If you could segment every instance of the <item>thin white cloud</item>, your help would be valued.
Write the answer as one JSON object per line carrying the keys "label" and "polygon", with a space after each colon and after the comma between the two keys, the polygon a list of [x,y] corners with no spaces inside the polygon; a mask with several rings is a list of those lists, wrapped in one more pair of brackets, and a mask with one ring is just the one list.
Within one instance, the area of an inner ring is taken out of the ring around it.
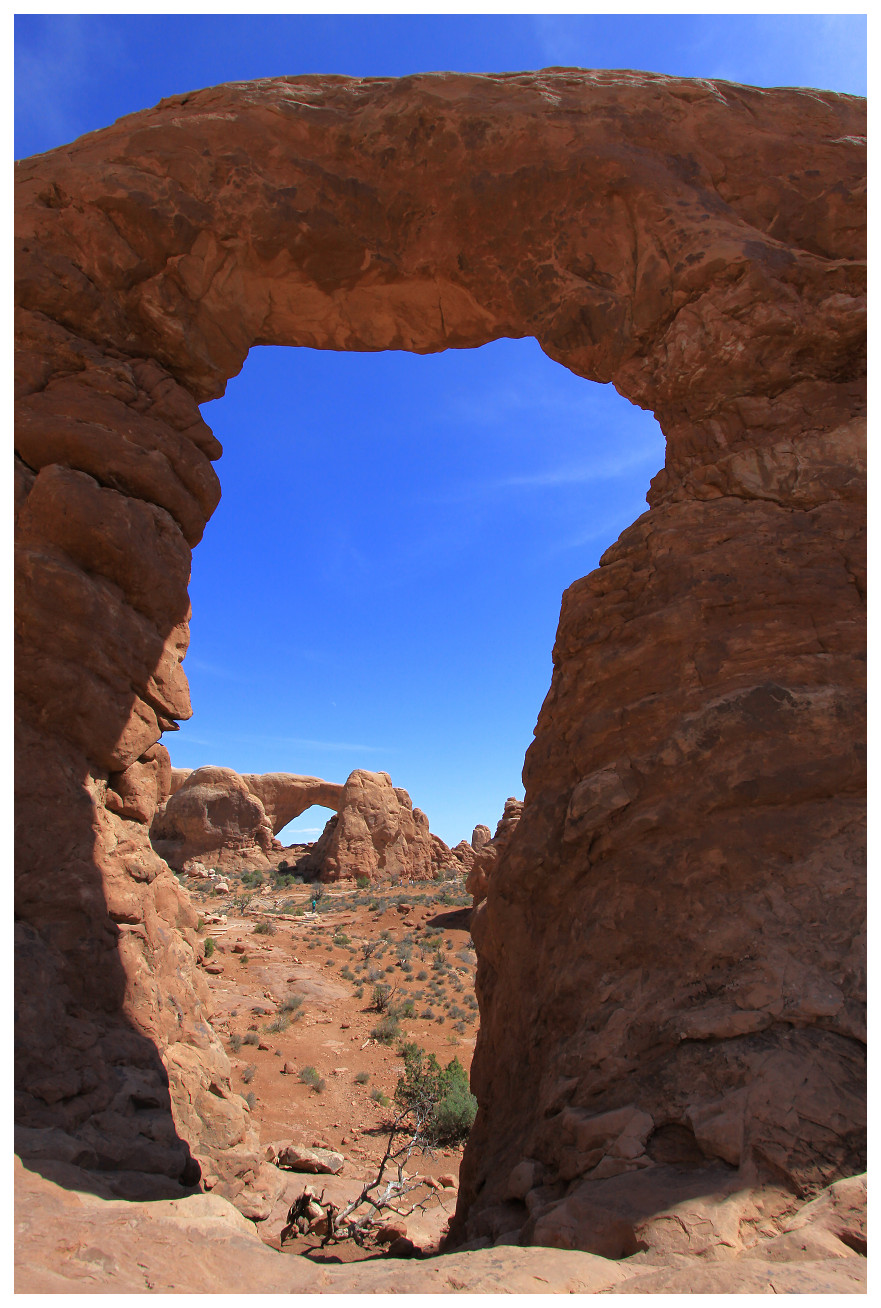
{"label": "thin white cloud", "polygon": [[268,735],[248,735],[246,736],[228,736],[229,740],[243,743],[256,744],[278,744],[319,750],[375,754],[380,753],[393,753],[394,749],[387,747],[369,746],[364,744],[340,741],[326,741],[311,739],[272,736]]}

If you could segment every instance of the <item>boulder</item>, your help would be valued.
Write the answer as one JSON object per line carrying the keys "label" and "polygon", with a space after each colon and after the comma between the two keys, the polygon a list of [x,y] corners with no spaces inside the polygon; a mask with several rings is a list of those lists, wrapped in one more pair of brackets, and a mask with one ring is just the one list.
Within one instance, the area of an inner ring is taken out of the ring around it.
{"label": "boulder", "polygon": [[277,1166],[298,1172],[330,1174],[335,1175],[342,1171],[345,1161],[342,1155],[331,1150],[320,1148],[311,1148],[295,1144],[286,1144],[278,1149],[275,1160]]}
{"label": "boulder", "polygon": [[153,846],[174,868],[185,868],[190,860],[209,861],[217,870],[247,865],[269,867],[268,851],[271,847],[272,831],[261,803],[251,792],[243,779],[230,768],[202,767],[189,773],[167,801],[152,823],[151,834]]}

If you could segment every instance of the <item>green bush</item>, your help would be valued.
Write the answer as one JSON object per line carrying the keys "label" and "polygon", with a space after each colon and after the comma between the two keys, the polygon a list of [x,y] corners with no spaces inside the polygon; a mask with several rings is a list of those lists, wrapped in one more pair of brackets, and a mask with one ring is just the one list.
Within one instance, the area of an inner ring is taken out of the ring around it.
{"label": "green bush", "polygon": [[370,1095],[371,1099],[382,1107],[387,1107],[392,1101],[386,1096],[382,1090],[378,1088],[374,1088]]}
{"label": "green bush", "polygon": [[339,947],[343,947],[350,944],[350,938],[343,932],[340,931],[333,935],[333,944]]}
{"label": "green bush", "polygon": [[370,885],[370,878],[366,875],[361,874],[355,877],[357,889],[364,890]]}
{"label": "green bush", "polygon": [[322,1080],[316,1068],[312,1065],[306,1065],[300,1071],[298,1075],[301,1082],[314,1088]]}
{"label": "green bush", "polygon": [[286,996],[281,1002],[280,1007],[280,1012],[290,1013],[297,1012],[303,1003],[303,996],[291,993]]}
{"label": "green bush", "polygon": [[431,1143],[449,1143],[466,1139],[477,1112],[477,1099],[470,1093],[467,1074],[456,1056],[444,1069],[434,1056],[409,1043],[404,1050],[405,1071],[398,1083],[395,1093],[395,1102],[402,1108],[418,1112],[424,1119],[423,1133]]}
{"label": "green bush", "polygon": [[207,937],[204,946],[204,958],[210,959],[215,951],[216,941],[211,937]]}
{"label": "green bush", "polygon": [[291,1023],[291,1019],[285,1012],[281,1012],[270,1022],[266,1026],[266,1031],[272,1033],[281,1033],[288,1029]]}
{"label": "green bush", "polygon": [[255,934],[266,935],[273,935],[277,933],[277,927],[275,923],[270,920],[265,920],[258,923],[253,929]]}
{"label": "green bush", "polygon": [[355,1084],[364,1085],[369,1081],[370,1075],[368,1072],[362,1070],[357,1073],[354,1078]]}
{"label": "green bush", "polygon": [[373,987],[371,1003],[376,1012],[383,1013],[388,1009],[392,993],[392,987],[384,983],[377,983]]}

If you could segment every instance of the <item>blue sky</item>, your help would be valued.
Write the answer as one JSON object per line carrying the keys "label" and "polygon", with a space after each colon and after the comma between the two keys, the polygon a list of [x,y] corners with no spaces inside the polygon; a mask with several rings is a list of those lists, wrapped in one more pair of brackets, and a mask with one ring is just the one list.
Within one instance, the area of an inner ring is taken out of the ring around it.
{"label": "blue sky", "polygon": [[[655,421],[612,390],[576,378],[544,356],[534,340],[500,341],[479,349],[427,356],[339,354],[306,350],[255,349],[223,398],[202,409],[226,449],[218,468],[224,496],[194,557],[192,639],[187,661],[195,717],[165,741],[177,766],[221,763],[245,771],[289,770],[341,780],[356,766],[388,771],[427,813],[434,831],[453,844],[480,822],[495,826],[507,795],[523,796],[519,771],[551,673],[551,654],[562,590],[597,565],[600,554],[643,510],[649,479],[663,463],[663,439]],[[556,65],[637,69],[771,85],[806,85],[866,94],[865,15],[233,16],[229,15],[18,15],[15,22],[16,158],[50,149],[169,95],[232,80],[307,73],[398,75],[430,70],[509,71]],[[287,829],[290,838],[314,839],[327,814],[313,809]]]}

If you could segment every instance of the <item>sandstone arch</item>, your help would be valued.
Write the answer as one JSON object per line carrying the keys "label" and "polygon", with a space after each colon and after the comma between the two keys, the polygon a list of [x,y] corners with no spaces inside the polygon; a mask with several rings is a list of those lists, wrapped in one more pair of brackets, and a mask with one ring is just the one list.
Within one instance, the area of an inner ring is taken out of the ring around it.
{"label": "sandstone arch", "polygon": [[273,838],[284,826],[314,804],[338,810],[344,786],[313,777],[284,773],[239,775],[231,768],[206,766],[193,770],[172,769],[170,793],[151,823],[151,842],[155,850],[178,871],[192,859],[216,862],[220,866],[238,866],[244,858],[258,867],[266,867]]}
{"label": "sandstone arch", "polygon": [[[755,1175],[765,1168],[802,1190],[857,1166],[862,1105],[860,920],[863,344],[864,102],[831,93],[753,88],[640,74],[552,70],[524,75],[278,79],[184,94],[18,167],[18,838],[17,903],[23,941],[20,1115],[34,1150],[60,1147],[38,1132],[62,1128],[70,1154],[103,1166],[180,1171],[185,1155],[167,1124],[162,1053],[179,1131],[197,1153],[249,1145],[247,1122],[207,1023],[189,907],[147,843],[145,820],[114,804],[164,732],[191,712],[185,677],[189,557],[220,494],[211,462],[220,452],[196,405],[220,394],[254,343],[429,351],[533,334],[552,358],[654,410],[668,441],[665,467],[652,482],[651,508],[564,597],[552,683],[526,763],[524,813],[475,920],[483,1027],[473,1077],[482,1106],[465,1167],[458,1230],[533,1222],[507,1178],[525,1156],[559,1184],[563,1135],[594,1139],[591,1117],[633,1102],[640,1122],[680,1124],[706,1153]],[[651,1146],[646,1131],[585,1148],[577,1176]]]}

